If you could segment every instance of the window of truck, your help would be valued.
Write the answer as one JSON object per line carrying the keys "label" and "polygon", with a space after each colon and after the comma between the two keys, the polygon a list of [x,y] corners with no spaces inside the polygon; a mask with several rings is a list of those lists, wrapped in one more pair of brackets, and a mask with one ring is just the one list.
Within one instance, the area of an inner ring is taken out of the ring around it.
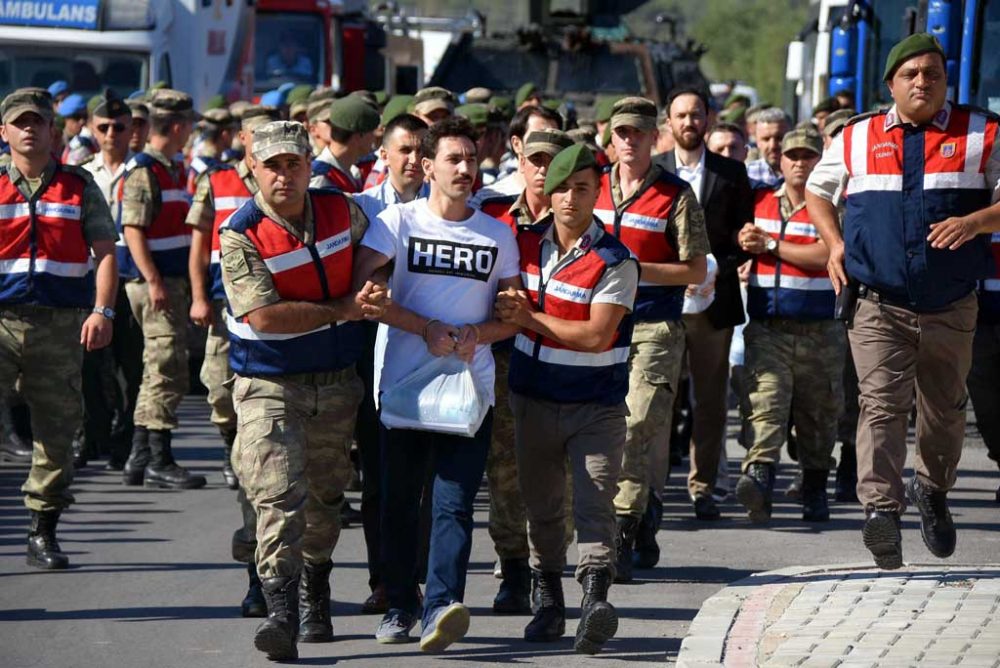
{"label": "window of truck", "polygon": [[1000,2],[988,2],[982,10],[981,33],[978,37],[977,44],[978,51],[973,72],[973,94],[971,102],[976,105],[1000,114],[1000,50],[997,46],[1000,35]]}
{"label": "window of truck", "polygon": [[255,90],[260,91],[271,90],[287,82],[320,85],[325,60],[322,17],[316,14],[276,13],[257,12],[254,41],[255,59]]}
{"label": "window of truck", "polygon": [[55,46],[16,46],[0,44],[0,95],[5,95],[17,88],[33,86],[47,87],[58,79],[68,81],[70,91],[88,97],[98,93],[108,86],[124,97],[148,85],[148,57],[144,54],[115,51],[82,50]]}

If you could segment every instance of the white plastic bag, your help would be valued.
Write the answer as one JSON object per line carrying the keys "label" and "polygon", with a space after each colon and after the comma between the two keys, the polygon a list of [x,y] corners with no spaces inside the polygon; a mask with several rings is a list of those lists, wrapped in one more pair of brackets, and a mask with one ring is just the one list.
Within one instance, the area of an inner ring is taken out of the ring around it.
{"label": "white plastic bag", "polygon": [[381,422],[388,428],[415,429],[474,437],[490,408],[468,364],[453,356],[435,358],[429,363],[406,376],[381,396]]}

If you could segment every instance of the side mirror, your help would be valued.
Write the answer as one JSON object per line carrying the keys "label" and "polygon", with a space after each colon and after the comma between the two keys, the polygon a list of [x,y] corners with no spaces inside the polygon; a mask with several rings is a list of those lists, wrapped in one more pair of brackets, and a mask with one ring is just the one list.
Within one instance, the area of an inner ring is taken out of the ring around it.
{"label": "side mirror", "polygon": [[788,45],[786,60],[786,66],[785,79],[789,81],[799,81],[803,79],[804,75],[805,43],[801,41],[792,41]]}

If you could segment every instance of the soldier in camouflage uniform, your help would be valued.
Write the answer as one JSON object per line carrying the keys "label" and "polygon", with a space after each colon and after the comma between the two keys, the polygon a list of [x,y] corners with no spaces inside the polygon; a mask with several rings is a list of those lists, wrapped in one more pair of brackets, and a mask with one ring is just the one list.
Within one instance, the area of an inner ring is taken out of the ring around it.
{"label": "soldier in camouflage uniform", "polygon": [[791,416],[796,428],[799,463],[803,469],[802,498],[804,521],[827,521],[829,517],[826,486],[843,400],[842,382],[846,348],[844,324],[834,318],[835,295],[826,267],[829,252],[810,220],[805,203],[805,182],[822,155],[822,138],[813,130],[795,130],[785,135],[782,144],[781,170],[785,182],[776,190],[758,190],[755,199],[755,220],[740,231],[739,241],[744,250],[756,256],[751,267],[747,299],[750,321],[745,330],[747,393],[749,412],[745,431],[749,450],[743,461],[743,474],[736,485],[736,495],[753,522],[766,522],[770,517],[775,472]]}
{"label": "soldier in camouflage uniform", "polygon": [[[208,390],[208,402],[211,407],[211,421],[219,430],[224,442],[223,475],[230,489],[239,489],[239,483],[231,464],[231,454],[237,431],[237,421],[230,388],[227,382],[233,375],[229,365],[229,341],[225,318],[226,307],[219,260],[218,227],[257,192],[258,188],[250,169],[249,152],[234,169],[218,165],[200,177],[186,222],[193,230],[189,268],[192,290],[191,320],[196,324],[208,328],[204,359],[200,372],[200,380]],[[234,532],[232,544],[233,559],[248,566],[249,591],[240,606],[244,617],[261,617],[266,615],[266,608],[253,557],[256,547],[256,516],[242,489],[237,493],[244,524]],[[243,111],[239,140],[248,151],[252,149],[252,133],[256,127],[278,119],[277,109],[254,106]]]}
{"label": "soldier in camouflage uniform", "polygon": [[117,278],[114,245],[117,236],[107,203],[91,177],[81,169],[56,164],[50,153],[54,111],[49,97],[39,93],[15,91],[0,102],[0,136],[11,145],[12,163],[0,171],[0,226],[8,240],[0,254],[0,387],[5,394],[17,383],[31,410],[34,442],[31,470],[22,490],[32,518],[27,550],[27,564],[44,569],[67,568],[68,558],[61,550],[55,536],[59,514],[74,500],[68,489],[73,476],[71,443],[74,430],[82,418],[80,385],[82,352],[106,347],[111,341]]}
{"label": "soldier in camouflage uniform", "polygon": [[121,227],[127,246],[120,249],[118,260],[124,274],[130,277],[125,289],[132,311],[144,334],[144,370],[133,418],[135,426],[131,453],[123,471],[124,483],[181,489],[201,488],[207,483],[204,476],[194,475],[174,461],[171,445],[172,430],[178,426],[177,409],[189,386],[187,335],[189,300],[187,269],[191,232],[184,223],[190,200],[186,192],[184,168],[172,159],[188,141],[197,114],[193,110],[191,97],[179,91],[160,89],[149,100],[150,136],[145,149],[130,160],[121,187]]}
{"label": "soldier in camouflage uniform", "polygon": [[222,276],[229,308],[230,363],[234,372],[233,397],[238,419],[238,435],[232,457],[233,466],[258,517],[256,563],[267,601],[268,619],[256,630],[255,646],[273,660],[297,658],[297,642],[330,642],[333,638],[329,608],[331,555],[339,537],[342,494],[353,473],[349,455],[356,413],[363,390],[354,366],[363,346],[359,319],[380,317],[386,288],[367,283],[361,291],[353,291],[351,271],[354,249],[367,228],[367,219],[355,203],[336,191],[308,191],[310,150],[307,132],[301,124],[278,121],[259,126],[253,134],[252,171],[260,189],[252,201],[227,220],[220,230]]}

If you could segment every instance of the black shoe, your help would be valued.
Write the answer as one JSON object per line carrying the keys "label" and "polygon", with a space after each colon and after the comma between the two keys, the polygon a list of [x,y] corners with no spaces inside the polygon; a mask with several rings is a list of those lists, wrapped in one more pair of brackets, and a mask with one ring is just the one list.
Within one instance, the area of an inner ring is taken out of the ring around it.
{"label": "black shoe", "polygon": [[787,438],[786,445],[788,454],[790,459],[795,462],[798,462],[797,437],[791,422],[790,422],[787,429]]}
{"label": "black shoe", "polygon": [[714,521],[719,519],[721,514],[714,499],[709,493],[705,495],[698,495],[693,499],[693,504],[695,515],[698,520],[709,521]]}
{"label": "black shoe", "polygon": [[247,568],[248,576],[248,590],[241,604],[241,616],[247,618],[261,618],[267,616],[267,609],[261,583],[254,563],[250,563]]}
{"label": "black shoe", "polygon": [[827,522],[830,518],[827,489],[826,489],[829,471],[824,469],[808,470],[803,471],[802,500],[803,507],[802,514],[802,520],[808,522]]}
{"label": "black shoe", "polygon": [[69,559],[61,550],[55,535],[60,511],[30,511],[31,521],[28,537],[26,562],[29,566],[49,570],[59,570],[69,568]]}
{"label": "black shoe", "polygon": [[384,614],[388,612],[389,608],[386,590],[384,584],[379,584],[373,590],[366,600],[362,603],[361,610],[361,614]]}
{"label": "black shoe", "polygon": [[903,564],[901,544],[900,519],[899,513],[894,511],[882,511],[870,506],[866,509],[866,520],[863,530],[863,541],[866,548],[872,553],[877,567],[883,569],[892,570],[901,568]]}
{"label": "black shoe", "polygon": [[0,436],[0,461],[8,461],[16,463],[31,463],[32,459],[32,449],[31,445],[24,442],[17,434],[12,431],[8,431]]}
{"label": "black shoe", "polygon": [[172,435],[171,430],[149,430],[150,460],[144,471],[144,482],[146,486],[173,489],[197,489],[205,486],[207,481],[204,476],[192,474],[185,468],[177,464],[173,458],[171,446]]}
{"label": "black shoe", "polygon": [[532,571],[532,577],[539,593],[540,601],[540,606],[533,618],[525,628],[524,639],[529,642],[553,642],[565,635],[565,604],[560,572],[542,572]]}
{"label": "black shoe", "polygon": [[627,583],[632,581],[633,557],[633,551],[638,531],[639,520],[634,517],[628,516],[617,516],[616,547],[616,570],[615,583]]}
{"label": "black shoe", "polygon": [[917,507],[921,516],[921,533],[924,543],[933,555],[940,558],[950,557],[954,552],[956,544],[956,530],[947,503],[947,492],[933,490],[924,485],[915,475],[906,486],[906,494],[909,501]]}
{"label": "black shoe", "polygon": [[75,432],[71,444],[73,466],[76,471],[86,467],[89,461],[84,430],[81,426]]}
{"label": "black shoe", "polygon": [[840,503],[857,503],[858,499],[856,491],[857,483],[857,463],[855,445],[845,442],[841,447],[841,455],[836,472],[835,483],[835,500]]}
{"label": "black shoe", "polygon": [[307,561],[304,565],[299,586],[299,609],[300,623],[298,637],[298,642],[314,643],[332,642],[334,638],[330,613],[330,588],[329,579],[332,568],[332,562],[328,561],[324,564],[313,564]]}
{"label": "black shoe", "polygon": [[591,569],[585,572],[582,583],[584,595],[581,604],[581,616],[575,637],[574,648],[576,652],[586,654],[597,654],[605,642],[616,635],[618,627],[618,618],[616,609],[606,600],[612,577],[607,569]]}
{"label": "black shoe", "polygon": [[348,528],[352,525],[361,525],[363,520],[363,516],[361,512],[353,508],[345,498],[341,505],[340,516],[341,524],[342,528]]}
{"label": "black shoe", "polygon": [[530,585],[531,573],[527,559],[506,559],[501,561],[502,578],[498,592],[493,602],[493,611],[499,614],[527,614],[531,612],[530,597]]}
{"label": "black shoe", "polygon": [[237,490],[239,487],[239,482],[231,463],[231,455],[237,432],[235,429],[222,431],[222,435],[224,442],[224,458],[222,466],[222,473],[226,486],[231,490]]}
{"label": "black shoe", "polygon": [[123,467],[123,484],[131,486],[143,485],[144,471],[150,460],[149,432],[147,428],[138,425],[134,428],[131,451]]}
{"label": "black shoe", "polygon": [[765,523],[770,520],[772,511],[772,499],[775,475],[775,467],[771,464],[754,462],[748,465],[745,473],[741,475],[737,483],[735,492],[738,500],[747,509],[749,518],[753,523]]}
{"label": "black shoe", "polygon": [[255,632],[254,643],[256,649],[267,654],[268,659],[275,661],[298,659],[297,640],[299,622],[298,615],[298,600],[299,578],[273,577],[262,580],[262,588],[267,602],[268,616]]}
{"label": "black shoe", "polygon": [[637,528],[634,552],[632,558],[633,567],[639,569],[650,569],[656,566],[660,558],[660,548],[655,538],[662,520],[663,506],[662,502],[651,490],[648,497],[646,508]]}

